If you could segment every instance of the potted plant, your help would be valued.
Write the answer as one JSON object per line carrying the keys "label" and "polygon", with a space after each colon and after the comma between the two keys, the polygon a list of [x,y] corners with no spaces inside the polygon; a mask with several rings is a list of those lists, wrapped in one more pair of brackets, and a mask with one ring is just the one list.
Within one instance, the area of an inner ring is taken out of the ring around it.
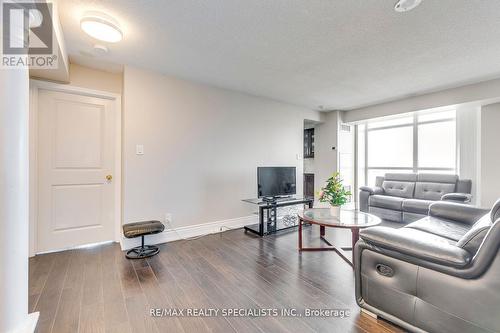
{"label": "potted plant", "polygon": [[326,182],[326,186],[319,191],[319,202],[326,202],[331,205],[330,210],[332,216],[340,216],[340,207],[346,203],[348,199],[348,197],[352,195],[350,191],[345,190],[339,173],[335,172]]}

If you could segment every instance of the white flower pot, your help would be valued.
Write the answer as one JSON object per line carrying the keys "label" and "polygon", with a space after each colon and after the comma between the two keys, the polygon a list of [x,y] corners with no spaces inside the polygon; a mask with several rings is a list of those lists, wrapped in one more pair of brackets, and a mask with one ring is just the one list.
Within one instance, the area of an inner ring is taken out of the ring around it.
{"label": "white flower pot", "polygon": [[339,206],[331,206],[330,208],[330,212],[332,216],[337,217],[341,216],[340,215],[340,211],[341,207]]}

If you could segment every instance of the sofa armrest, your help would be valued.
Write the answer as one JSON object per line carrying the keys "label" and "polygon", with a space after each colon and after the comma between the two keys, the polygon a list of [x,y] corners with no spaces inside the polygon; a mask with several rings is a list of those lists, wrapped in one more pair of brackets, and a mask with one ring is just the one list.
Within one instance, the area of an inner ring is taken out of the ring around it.
{"label": "sofa armrest", "polygon": [[448,201],[439,201],[430,205],[429,210],[429,215],[431,216],[445,219],[455,221],[472,225],[476,222],[483,216],[489,212],[489,210],[484,209],[464,204],[450,202]]}
{"label": "sofa armrest", "polygon": [[443,242],[438,242],[416,233],[409,228],[397,229],[386,227],[374,227],[365,229],[360,232],[360,237],[366,242],[373,245],[393,251],[428,262],[440,265],[457,268],[462,268],[468,265],[471,260],[471,254],[462,248]]}
{"label": "sofa armrest", "polygon": [[359,203],[359,207],[360,211],[365,212],[369,212],[369,199],[371,195],[379,194],[383,194],[385,190],[381,187],[377,186],[372,187],[368,186],[361,186],[360,188]]}
{"label": "sofa armrest", "polygon": [[472,197],[472,195],[471,194],[463,193],[448,193],[444,195],[441,198],[442,201],[448,201],[460,203],[468,203],[471,201]]}
{"label": "sofa armrest", "polygon": [[376,186],[372,187],[368,186],[362,186],[361,185],[360,190],[363,191],[370,193],[372,195],[378,194],[382,194],[384,193],[384,189],[381,187]]}

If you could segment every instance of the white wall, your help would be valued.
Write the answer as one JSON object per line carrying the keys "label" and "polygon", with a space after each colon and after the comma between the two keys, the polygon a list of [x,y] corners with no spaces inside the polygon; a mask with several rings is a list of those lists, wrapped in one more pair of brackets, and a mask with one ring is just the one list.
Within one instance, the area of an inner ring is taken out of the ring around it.
{"label": "white wall", "polygon": [[403,99],[344,112],[343,120],[346,122],[352,122],[396,114],[450,106],[468,103],[475,103],[479,105],[484,105],[498,102],[500,95],[500,78],[494,80],[486,81],[475,84],[467,85],[460,87],[417,96],[410,97]]}
{"label": "white wall", "polygon": [[120,94],[122,93],[123,81],[123,77],[122,73],[113,73],[90,68],[76,64],[71,64],[69,70],[70,74],[69,79],[69,84],[73,86],[86,88],[89,89],[105,91]]}
{"label": "white wall", "polygon": [[481,111],[481,173],[481,206],[486,207],[491,207],[496,200],[500,198],[500,111],[500,103],[484,106]]}
{"label": "white wall", "polygon": [[[303,133],[304,119],[319,120],[319,113],[303,108],[240,93],[186,81],[126,66],[124,73],[123,106],[123,209],[124,223],[146,219],[164,219],[165,213],[172,213],[172,226],[177,227],[250,216],[256,208],[241,202],[242,198],[256,197],[256,166],[297,166],[297,193],[302,194],[302,181],[303,161],[296,157],[303,154]],[[134,154],[137,143],[144,145],[144,156]]]}

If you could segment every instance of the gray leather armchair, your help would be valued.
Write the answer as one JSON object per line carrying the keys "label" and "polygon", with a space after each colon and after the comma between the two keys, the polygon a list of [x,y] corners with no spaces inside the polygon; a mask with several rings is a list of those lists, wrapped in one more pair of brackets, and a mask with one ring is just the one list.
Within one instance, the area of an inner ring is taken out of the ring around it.
{"label": "gray leather armchair", "polygon": [[471,201],[471,190],[472,184],[470,180],[464,179],[459,179],[457,175],[435,174],[393,173],[388,173],[383,177],[377,177],[375,187],[362,186],[360,189],[360,210],[364,212],[368,212],[388,221],[409,223],[420,219],[428,214],[429,206],[436,201],[447,201],[461,203],[467,203]]}
{"label": "gray leather armchair", "polygon": [[438,202],[431,205],[428,216],[399,229],[375,227],[360,231],[360,238],[355,247],[356,298],[359,306],[399,325],[413,332],[500,332],[500,253],[500,199],[490,211],[462,204],[446,202]]}

